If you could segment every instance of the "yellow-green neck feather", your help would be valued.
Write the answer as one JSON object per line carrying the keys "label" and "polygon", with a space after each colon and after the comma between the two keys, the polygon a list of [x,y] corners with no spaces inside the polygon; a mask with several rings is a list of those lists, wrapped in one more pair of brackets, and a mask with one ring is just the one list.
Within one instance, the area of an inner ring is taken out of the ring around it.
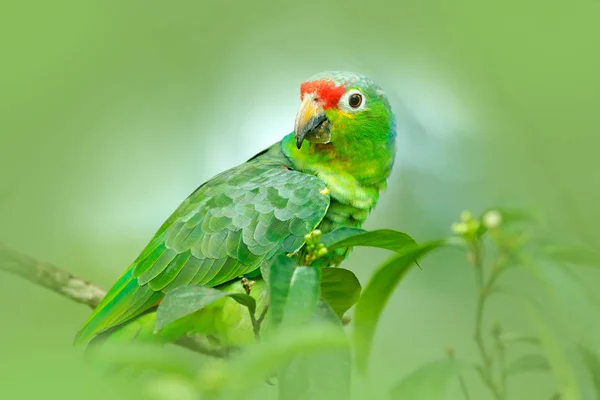
{"label": "yellow-green neck feather", "polygon": [[305,141],[300,149],[297,148],[292,133],[282,140],[282,150],[299,170],[319,176],[327,185],[333,198],[339,202],[363,210],[370,210],[377,202],[380,191],[385,188],[386,180],[391,171],[395,154],[395,142],[394,121],[389,110],[382,106],[381,111],[374,108],[369,116],[357,114],[352,115],[333,109],[325,112],[332,125],[331,142],[326,144],[312,143]]}

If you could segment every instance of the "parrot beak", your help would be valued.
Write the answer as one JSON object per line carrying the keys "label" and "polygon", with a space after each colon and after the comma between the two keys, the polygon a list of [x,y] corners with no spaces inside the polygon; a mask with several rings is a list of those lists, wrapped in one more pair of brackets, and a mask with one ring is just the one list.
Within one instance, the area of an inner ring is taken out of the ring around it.
{"label": "parrot beak", "polygon": [[325,114],[322,106],[318,104],[313,95],[306,93],[296,117],[294,133],[298,149],[300,149],[304,140],[314,143],[329,143],[331,138],[330,129],[330,123]]}

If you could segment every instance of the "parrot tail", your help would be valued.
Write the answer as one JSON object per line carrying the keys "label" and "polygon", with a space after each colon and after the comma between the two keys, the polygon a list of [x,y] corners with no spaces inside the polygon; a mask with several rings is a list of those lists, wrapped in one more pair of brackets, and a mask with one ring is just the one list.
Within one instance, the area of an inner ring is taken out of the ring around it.
{"label": "parrot tail", "polygon": [[88,342],[101,333],[107,331],[132,319],[137,317],[145,311],[159,303],[164,295],[163,293],[154,291],[146,285],[140,287],[137,280],[133,275],[135,263],[128,268],[109,291],[87,320],[76,336],[74,342],[75,346]]}

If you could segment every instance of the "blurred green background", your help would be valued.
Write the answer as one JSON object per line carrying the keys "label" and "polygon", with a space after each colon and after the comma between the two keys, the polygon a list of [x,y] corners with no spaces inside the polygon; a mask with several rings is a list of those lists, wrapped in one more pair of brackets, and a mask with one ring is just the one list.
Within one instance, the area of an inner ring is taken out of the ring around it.
{"label": "blurred green background", "polygon": [[[400,149],[388,190],[366,225],[368,229],[388,227],[408,232],[419,240],[442,237],[463,208],[479,212],[489,206],[506,203],[524,206],[543,217],[545,231],[561,236],[574,237],[592,247],[599,244],[600,171],[597,160],[600,119],[600,1],[413,1],[344,3],[273,1],[129,1],[6,1],[0,7],[0,241],[108,287],[139,252],[167,216],[197,186],[219,172],[244,161],[292,130],[301,81],[322,70],[351,70],[368,75],[387,91],[397,116]],[[134,398],[135,386],[101,376],[84,365],[79,352],[71,349],[72,337],[90,310],[10,276],[0,273],[0,396],[4,398]],[[472,272],[460,253],[447,251],[423,260],[422,270],[414,270],[391,299],[377,333],[371,378],[356,383],[356,398],[379,398],[398,378],[424,362],[444,357],[444,347],[453,346],[458,356],[471,360],[477,358],[472,336],[475,293]],[[551,380],[543,375],[525,374],[511,383],[511,399],[548,399],[552,394]],[[516,331],[532,329],[516,302],[491,302],[493,319]],[[357,249],[346,264],[365,282],[386,252]],[[488,398],[474,375],[466,377],[475,389],[475,400]],[[527,290],[527,280],[517,272],[507,282]],[[596,323],[577,331],[587,337],[600,333]],[[595,270],[576,273],[592,283],[600,280]],[[580,313],[587,322],[594,321],[594,308]],[[447,398],[461,398],[456,384]]]}

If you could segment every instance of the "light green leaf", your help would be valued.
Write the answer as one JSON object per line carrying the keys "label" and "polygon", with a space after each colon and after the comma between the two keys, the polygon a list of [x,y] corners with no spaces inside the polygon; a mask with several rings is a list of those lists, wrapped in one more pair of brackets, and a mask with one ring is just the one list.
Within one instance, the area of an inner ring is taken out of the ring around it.
{"label": "light green leaf", "polygon": [[191,379],[196,377],[197,370],[195,365],[189,358],[165,351],[162,346],[147,344],[142,344],[134,341],[122,342],[107,340],[100,346],[93,346],[88,348],[87,355],[93,358],[94,362],[114,371],[115,367],[137,373],[147,370],[158,371],[165,374],[181,376]]}
{"label": "light green leaf", "polygon": [[[350,398],[351,358],[351,352],[349,347],[341,348],[325,349],[317,353],[298,355],[280,370],[278,374],[278,380],[279,398],[283,400],[301,400],[308,399],[315,400],[319,399],[328,400],[346,400]],[[343,334],[341,322],[332,309],[326,303],[321,300],[311,319],[310,324],[330,324],[338,329]]]}
{"label": "light green leaf", "polygon": [[284,312],[290,288],[290,283],[296,267],[295,262],[284,254],[273,259],[268,269],[268,281],[269,303],[272,325],[276,326],[280,324],[284,316]]}
{"label": "light green leaf", "polygon": [[212,288],[196,285],[185,285],[168,292],[164,299],[159,306],[157,312],[157,316],[155,328],[155,332],[159,332],[168,325],[192,314],[210,305],[223,298],[228,297],[247,307],[251,313],[255,313],[256,304],[255,299],[246,294],[238,293],[228,293]]}
{"label": "light green leaf", "polygon": [[364,289],[355,309],[354,320],[353,340],[356,347],[356,363],[360,372],[366,372],[372,341],[379,318],[391,294],[415,262],[421,257],[444,244],[444,241],[436,241],[417,246],[411,246],[386,262],[377,269]]}
{"label": "light green leaf", "polygon": [[507,374],[517,374],[527,372],[545,372],[549,371],[549,367],[548,360],[544,356],[537,354],[528,354],[518,358],[511,362],[507,368]]}
{"label": "light green leaf", "polygon": [[581,400],[581,394],[576,373],[572,364],[568,358],[562,345],[557,337],[543,317],[540,308],[532,301],[525,306],[532,322],[537,330],[551,369],[558,384],[561,395],[561,399],[568,400]]}
{"label": "light green leaf", "polygon": [[583,360],[587,367],[590,373],[595,390],[596,394],[596,399],[600,400],[600,358],[595,353],[588,349],[584,347],[580,347],[580,352],[582,356]]}
{"label": "light green leaf", "polygon": [[380,229],[382,230],[367,231],[355,234],[344,238],[333,243],[326,244],[324,243],[328,250],[334,250],[340,248],[345,248],[359,246],[375,247],[389,250],[399,252],[410,246],[415,246],[416,244],[415,240],[405,233],[388,229]]}
{"label": "light green leaf", "polygon": [[543,252],[549,257],[554,260],[566,263],[600,267],[600,252],[599,250],[579,245],[553,244],[555,245],[548,245],[543,248]]}
{"label": "light green leaf", "polygon": [[462,363],[456,360],[449,359],[430,363],[416,370],[405,377],[399,382],[394,387],[391,391],[391,400],[440,400],[444,399],[448,384],[460,371],[463,367]]}
{"label": "light green leaf", "polygon": [[320,297],[320,269],[315,267],[309,267],[301,266],[296,267],[291,278],[289,290],[285,306],[282,324],[288,326],[300,326],[308,321],[315,310]]}
{"label": "light green leaf", "polygon": [[321,297],[335,312],[340,319],[347,310],[351,308],[359,299],[361,290],[361,286],[357,277],[349,270],[341,268],[323,268],[321,271]]}
{"label": "light green leaf", "polygon": [[291,360],[300,355],[318,354],[321,352],[336,349],[348,349],[348,340],[338,327],[319,325],[308,325],[302,329],[281,330],[278,334],[273,335],[259,343],[247,347],[239,354],[226,363],[221,360],[217,360],[210,363],[204,368],[200,377],[199,387],[206,392],[223,395],[223,398],[242,398],[255,385],[262,383],[267,378],[273,375],[281,366],[285,365]]}

